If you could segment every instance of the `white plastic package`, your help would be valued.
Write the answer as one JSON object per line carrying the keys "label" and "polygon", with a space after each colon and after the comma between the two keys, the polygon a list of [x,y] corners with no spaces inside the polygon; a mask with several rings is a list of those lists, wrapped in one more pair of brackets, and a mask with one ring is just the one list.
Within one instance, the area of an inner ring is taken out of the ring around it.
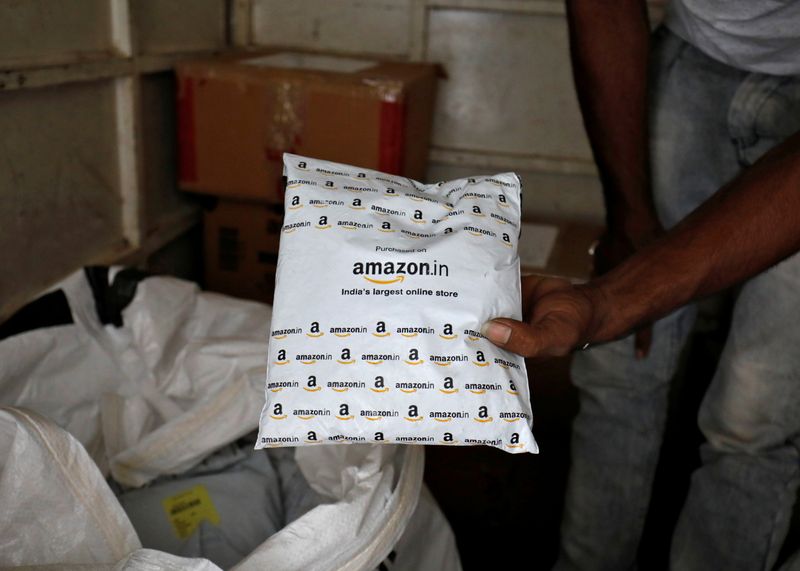
{"label": "white plastic package", "polygon": [[286,154],[283,167],[287,178],[286,213],[281,238],[270,339],[265,405],[261,415],[258,447],[358,443],[489,445],[511,452],[539,452],[531,431],[532,417],[525,362],[521,357],[497,348],[479,333],[483,323],[498,316],[521,318],[519,258],[516,252],[520,226],[520,179],[512,173],[456,180],[430,185],[374,171]]}

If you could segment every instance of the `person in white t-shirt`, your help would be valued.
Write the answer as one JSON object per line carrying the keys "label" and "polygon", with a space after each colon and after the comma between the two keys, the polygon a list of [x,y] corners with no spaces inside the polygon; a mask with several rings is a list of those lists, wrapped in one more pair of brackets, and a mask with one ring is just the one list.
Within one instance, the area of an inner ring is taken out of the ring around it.
{"label": "person in white t-shirt", "polygon": [[[573,425],[572,457],[557,569],[634,569],[666,419],[669,386],[696,313],[687,305],[621,341],[607,342],[644,318],[657,317],[695,296],[766,269],[742,285],[735,304],[730,332],[714,377],[701,405],[698,422],[706,441],[672,540],[671,569],[770,570],[775,564],[788,529],[800,477],[800,255],[796,254],[773,266],[764,241],[782,220],[784,233],[800,226],[798,212],[780,207],[800,190],[796,174],[800,149],[800,93],[800,1],[779,0],[675,0],[668,6],[665,23],[651,36],[643,0],[567,0],[575,79],[584,119],[603,184],[608,227],[596,254],[597,269],[622,291],[608,307],[618,328],[600,328],[587,338],[561,331],[542,342],[542,293],[553,286],[526,281],[530,325],[494,321],[486,330],[497,343],[524,354],[542,356],[589,342],[601,343],[575,355],[571,376],[580,393],[580,410]],[[685,239],[657,238],[708,200],[723,212],[728,207],[718,191],[727,188],[751,187],[750,199],[724,224],[712,217],[710,239],[675,228]],[[671,271],[661,271],[650,249],[645,265],[632,253],[654,247]],[[565,314],[558,311],[547,318],[560,322]],[[725,253],[729,266],[714,263]]]}

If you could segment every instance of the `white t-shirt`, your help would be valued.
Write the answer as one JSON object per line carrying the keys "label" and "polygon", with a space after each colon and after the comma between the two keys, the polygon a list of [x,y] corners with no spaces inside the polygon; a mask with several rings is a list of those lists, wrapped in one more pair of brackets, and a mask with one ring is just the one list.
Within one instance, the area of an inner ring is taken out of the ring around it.
{"label": "white t-shirt", "polygon": [[779,75],[800,75],[800,0],[671,0],[665,22],[670,30],[714,59],[743,70]]}

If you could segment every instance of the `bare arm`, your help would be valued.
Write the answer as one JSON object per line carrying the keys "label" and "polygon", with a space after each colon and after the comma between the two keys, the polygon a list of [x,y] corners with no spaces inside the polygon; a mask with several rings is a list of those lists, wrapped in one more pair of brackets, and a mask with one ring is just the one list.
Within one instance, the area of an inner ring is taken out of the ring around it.
{"label": "bare arm", "polygon": [[623,336],[642,323],[657,319],[693,299],[713,293],[757,274],[782,260],[800,249],[800,133],[797,133],[769,152],[668,233],[605,275],[581,286],[574,286],[563,280],[548,278],[526,278],[523,288],[528,324],[503,318],[488,323],[485,327],[486,336],[500,346],[526,356],[539,357],[562,355],[585,343],[605,342]]}
{"label": "bare arm", "polygon": [[598,315],[591,336],[593,341],[605,341],[619,336],[642,322],[658,318],[693,299],[710,294],[755,275],[800,249],[800,132],[774,149],[720,191],[670,232],[667,238],[656,242],[609,274],[588,285],[586,289],[605,299],[597,305],[605,311]]}
{"label": "bare arm", "polygon": [[[601,178],[606,210],[606,231],[599,242],[595,255],[595,274],[602,275],[662,233],[653,203],[650,180],[647,121],[647,86],[650,33],[645,0],[567,0],[567,9],[574,78],[585,126]],[[635,345],[637,358],[646,355],[651,343],[651,329],[645,328],[637,332]]]}
{"label": "bare arm", "polygon": [[647,125],[647,75],[650,34],[645,2],[641,0],[567,0],[567,8],[574,79],[586,129],[600,173],[606,203],[608,228],[617,228],[631,234],[638,234],[647,230],[643,226],[656,220],[650,189]]}

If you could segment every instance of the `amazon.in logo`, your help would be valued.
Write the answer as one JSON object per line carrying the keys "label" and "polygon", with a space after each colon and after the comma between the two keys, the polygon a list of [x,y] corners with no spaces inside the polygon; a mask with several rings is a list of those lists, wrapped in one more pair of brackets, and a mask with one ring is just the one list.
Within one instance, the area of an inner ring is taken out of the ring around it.
{"label": "amazon.in logo", "polygon": [[384,285],[392,284],[404,281],[405,276],[428,276],[449,277],[449,267],[445,264],[439,263],[436,259],[431,262],[394,262],[390,261],[384,262],[354,262],[352,271],[353,275],[362,276],[365,280],[375,284]]}

